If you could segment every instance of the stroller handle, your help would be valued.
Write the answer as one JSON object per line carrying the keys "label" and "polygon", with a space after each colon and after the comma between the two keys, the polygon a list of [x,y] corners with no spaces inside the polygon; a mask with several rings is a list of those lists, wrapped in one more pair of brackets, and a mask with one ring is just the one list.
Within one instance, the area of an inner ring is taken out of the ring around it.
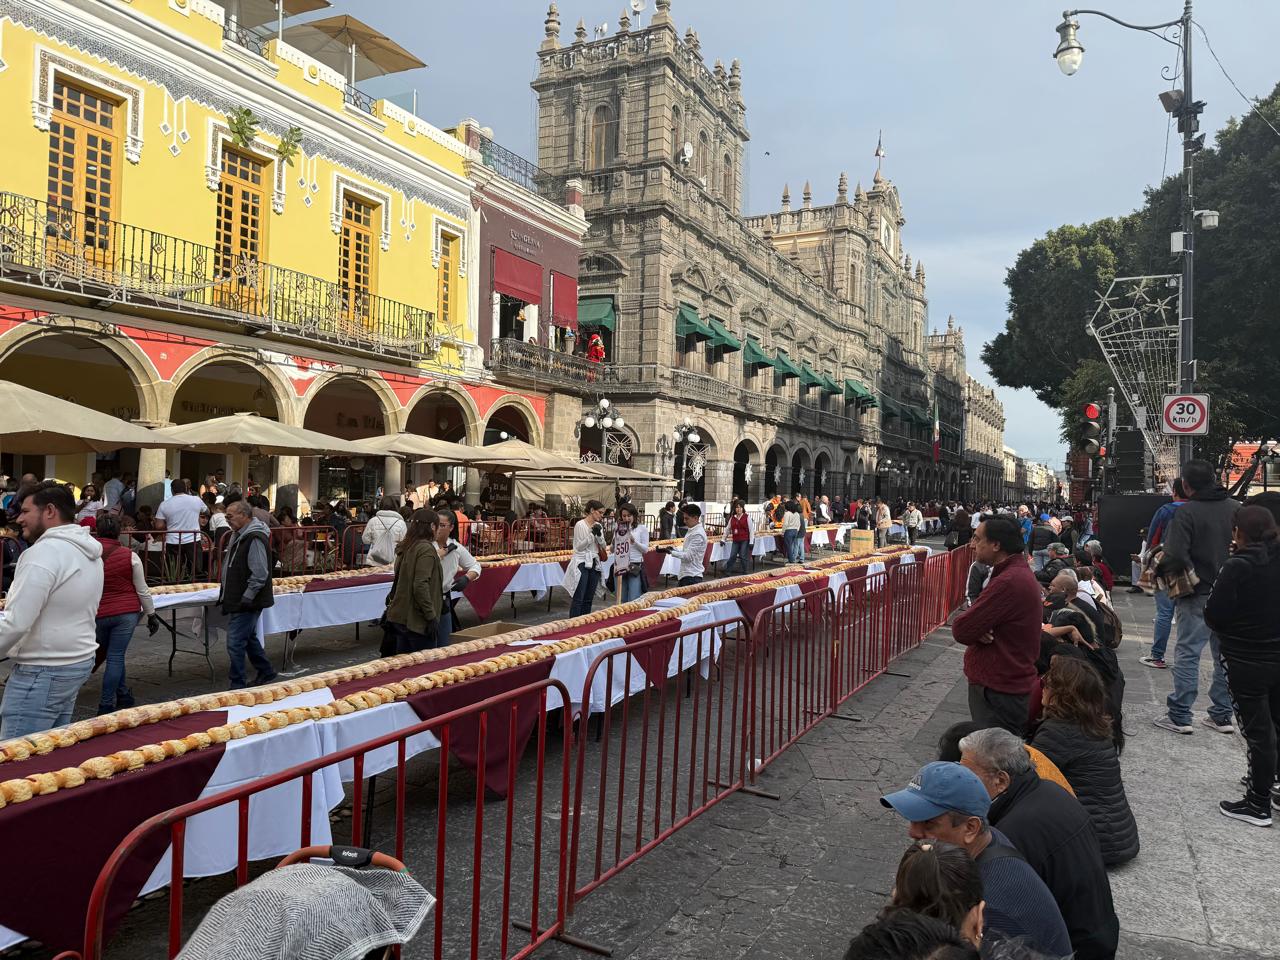
{"label": "stroller handle", "polygon": [[313,859],[330,859],[337,865],[359,868],[370,866],[401,872],[408,872],[404,863],[384,853],[357,847],[337,845],[316,845],[303,848],[287,855],[277,864],[278,868]]}

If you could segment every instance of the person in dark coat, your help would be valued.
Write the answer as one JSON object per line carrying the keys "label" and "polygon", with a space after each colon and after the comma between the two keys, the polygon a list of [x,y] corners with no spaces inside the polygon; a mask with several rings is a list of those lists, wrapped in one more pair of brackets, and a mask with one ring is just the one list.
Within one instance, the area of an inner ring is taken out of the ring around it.
{"label": "person in dark coat", "polygon": [[[1068,570],[1061,573],[1050,583],[1045,602],[1045,624],[1050,628],[1074,627],[1080,639],[1078,647],[1085,659],[1093,665],[1102,679],[1107,692],[1107,711],[1112,719],[1113,741],[1118,752],[1123,752],[1125,740],[1123,728],[1123,705],[1125,686],[1125,678],[1114,649],[1107,645],[1103,617],[1097,606],[1083,602],[1078,595],[1078,585],[1073,572]],[[1052,645],[1042,636],[1041,657],[1037,662],[1037,670],[1042,674],[1050,668]]]}
{"label": "person in dark coat", "polygon": [[1064,544],[1055,541],[1047,547],[1048,561],[1035,573],[1035,577],[1042,586],[1048,586],[1058,574],[1065,570],[1072,569],[1071,554]]}
{"label": "person in dark coat", "polygon": [[955,547],[963,546],[969,542],[973,533],[970,514],[962,508],[958,508],[951,517],[949,533],[955,533]]}
{"label": "person in dark coat", "polygon": [[1112,723],[1107,711],[1107,695],[1098,670],[1084,660],[1056,655],[1043,679],[1042,698],[1045,719],[1031,739],[1031,744],[1056,764],[1074,788],[1077,798],[1089,814],[1107,867],[1114,867],[1133,859],[1139,851],[1138,830],[1124,790],[1118,755],[1112,739]]}
{"label": "person in dark coat", "polygon": [[1274,786],[1277,774],[1277,751],[1280,740],[1280,533],[1272,513],[1263,505],[1246,505],[1236,512],[1233,531],[1234,554],[1222,564],[1204,609],[1205,622],[1218,637],[1229,689],[1247,745],[1248,783],[1246,796],[1240,801],[1222,801],[1219,806],[1222,815],[1258,826],[1272,825],[1271,797],[1280,798],[1280,790]]}
{"label": "person in dark coat", "polygon": [[1063,788],[1038,776],[1022,740],[1001,728],[988,728],[967,734],[960,741],[961,763],[977,774],[992,797],[988,818],[1015,846],[1053,894],[1068,930],[1075,960],[1114,960],[1118,944],[1119,926],[1099,843],[1089,816],[1082,804]]}

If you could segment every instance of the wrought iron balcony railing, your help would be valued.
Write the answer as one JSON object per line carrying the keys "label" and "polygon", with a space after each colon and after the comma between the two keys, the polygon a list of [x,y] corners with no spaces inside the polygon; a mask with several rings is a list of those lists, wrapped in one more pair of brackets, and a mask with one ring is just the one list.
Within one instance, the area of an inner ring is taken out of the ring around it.
{"label": "wrought iron balcony railing", "polygon": [[[143,228],[51,205],[44,201],[0,191],[0,280],[65,295],[78,295],[119,303],[130,303],[249,326],[265,332],[414,361],[430,360],[460,367],[462,360],[461,328],[440,325],[432,311],[268,263],[244,253],[203,245]],[[451,340],[459,349],[446,356],[440,348]]]}
{"label": "wrought iron balcony railing", "polygon": [[494,338],[491,342],[487,364],[496,374],[538,382],[546,382],[575,387],[587,392],[618,382],[618,369],[614,364],[590,362],[584,356],[571,354],[514,338]]}
{"label": "wrought iron balcony railing", "polygon": [[511,151],[485,136],[479,134],[479,150],[483,164],[507,179],[544,198],[558,204],[564,204],[566,178],[554,175],[541,168],[531,161]]}

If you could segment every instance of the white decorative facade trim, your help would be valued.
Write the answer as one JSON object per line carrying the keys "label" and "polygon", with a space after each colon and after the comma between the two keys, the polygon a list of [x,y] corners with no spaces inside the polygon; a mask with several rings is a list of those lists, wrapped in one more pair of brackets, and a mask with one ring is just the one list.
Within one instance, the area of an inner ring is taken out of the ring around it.
{"label": "white decorative facade trim", "polygon": [[189,17],[193,13],[210,21],[221,27],[225,22],[225,16],[223,8],[209,0],[169,0],[168,5],[169,9],[183,16]]}
{"label": "white decorative facade trim", "polygon": [[142,119],[143,89],[124,82],[97,71],[82,62],[70,59],[46,47],[36,46],[36,68],[34,72],[32,108],[34,126],[47,133],[51,125],[54,76],[59,75],[76,80],[120,98],[125,105],[126,121],[125,155],[129,162],[136,164],[140,162],[143,144]]}
{"label": "white decorative facade trim", "polygon": [[235,149],[240,150],[271,166],[273,183],[272,198],[272,211],[277,214],[283,214],[285,207],[285,164],[280,161],[273,147],[260,136],[256,137],[252,147],[244,147],[236,142],[229,128],[212,117],[208,119],[208,139],[209,148],[205,166],[206,186],[212,191],[218,191],[221,172],[221,157],[224,146],[229,144]]}
{"label": "white decorative facade trim", "polygon": [[380,249],[385,252],[390,249],[391,233],[391,207],[392,199],[390,194],[338,174],[333,173],[333,206],[331,210],[331,228],[334,234],[340,234],[342,226],[344,197],[348,192],[379,205],[381,218]]}
{"label": "white decorative facade trim", "polygon": [[275,55],[284,62],[292,64],[301,70],[304,80],[314,85],[324,84],[344,94],[346,87],[345,77],[337,71],[321,63],[300,50],[277,38],[275,42]]}
{"label": "white decorative facade trim", "polygon": [[466,228],[434,216],[432,220],[432,243],[431,260],[433,268],[438,269],[440,263],[443,235],[448,234],[458,240],[460,253],[464,255],[458,257],[458,274],[460,278],[465,278],[467,274],[466,267],[467,258],[465,253],[468,249],[467,239],[468,233]]}

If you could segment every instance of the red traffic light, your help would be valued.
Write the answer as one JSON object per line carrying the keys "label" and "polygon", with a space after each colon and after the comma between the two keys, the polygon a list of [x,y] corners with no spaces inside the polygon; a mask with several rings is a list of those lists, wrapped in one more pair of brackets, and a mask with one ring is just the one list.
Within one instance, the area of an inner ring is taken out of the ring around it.
{"label": "red traffic light", "polygon": [[1107,453],[1107,447],[1104,445],[1100,445],[1098,453],[1100,457],[1106,457]]}
{"label": "red traffic light", "polygon": [[1099,419],[1101,415],[1101,408],[1097,403],[1090,402],[1085,404],[1083,410],[1085,418],[1091,420]]}

